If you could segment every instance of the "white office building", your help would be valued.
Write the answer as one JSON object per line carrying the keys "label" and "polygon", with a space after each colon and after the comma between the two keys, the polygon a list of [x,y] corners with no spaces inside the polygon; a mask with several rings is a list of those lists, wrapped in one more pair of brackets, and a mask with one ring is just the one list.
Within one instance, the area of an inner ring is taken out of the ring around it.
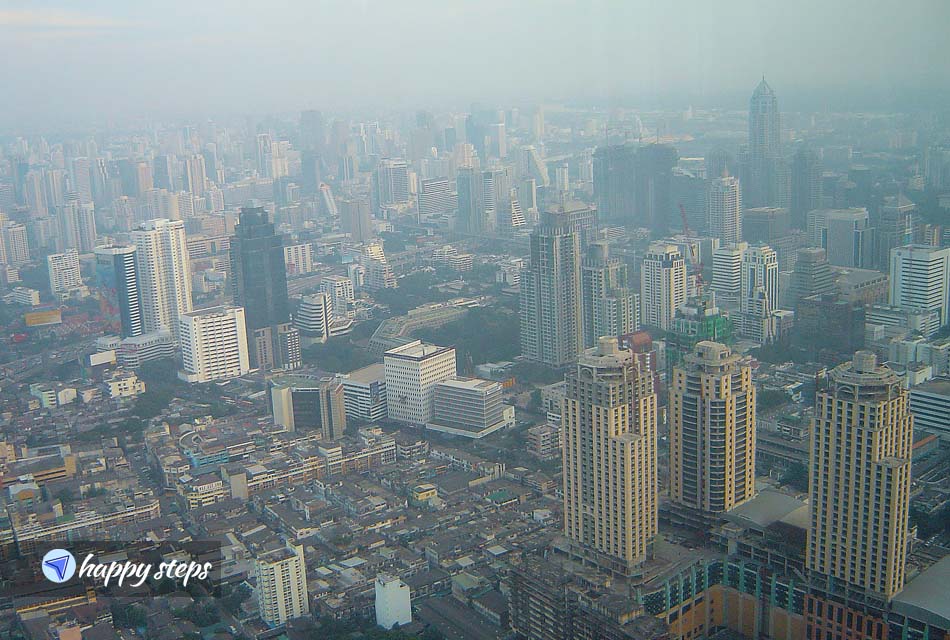
{"label": "white office building", "polygon": [[454,348],[433,345],[417,340],[384,352],[385,379],[389,419],[397,421],[421,426],[431,421],[433,412],[433,395],[436,384],[456,376],[456,354]]}
{"label": "white office building", "polygon": [[345,409],[347,419],[371,422],[375,422],[387,418],[388,414],[387,396],[384,364],[375,363],[344,375],[342,382],[343,386]]}
{"label": "white office building", "polygon": [[710,182],[707,194],[707,225],[711,236],[721,239],[723,244],[736,243],[742,241],[742,209],[741,190],[738,178],[728,176],[715,179]]}
{"label": "white office building", "polygon": [[908,245],[892,249],[890,261],[890,282],[889,301],[890,305],[905,308],[915,308],[938,312],[940,319],[939,323],[942,327],[950,322],[950,262],[950,248],[939,248],[923,245]]}
{"label": "white office building", "polygon": [[187,382],[199,383],[238,377],[247,373],[250,369],[244,309],[240,307],[215,307],[183,314],[180,318],[179,338],[182,351],[183,369],[178,376]]}
{"label": "white office building", "polygon": [[330,324],[333,312],[333,307],[330,296],[324,292],[311,295],[303,296],[299,302],[293,320],[294,325],[300,333],[302,346],[306,347],[318,343],[325,343],[330,334]]}
{"label": "white office building", "polygon": [[59,254],[52,254],[47,257],[48,270],[51,293],[56,297],[63,297],[68,296],[70,292],[83,286],[80,271],[79,257],[77,249],[73,248]]}

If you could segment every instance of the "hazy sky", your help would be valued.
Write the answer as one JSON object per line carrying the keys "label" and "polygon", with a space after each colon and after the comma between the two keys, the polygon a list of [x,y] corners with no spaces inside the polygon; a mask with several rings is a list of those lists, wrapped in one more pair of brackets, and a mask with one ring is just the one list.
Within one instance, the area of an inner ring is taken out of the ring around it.
{"label": "hazy sky", "polygon": [[306,107],[464,105],[471,101],[527,103],[543,99],[595,100],[617,95],[628,101],[673,100],[713,103],[724,96],[747,96],[764,72],[781,98],[817,91],[871,91],[884,95],[930,87],[945,91],[950,85],[949,1],[945,0],[670,0],[650,2],[638,0],[271,0],[250,2],[235,0],[88,0],[68,2],[0,0],[0,87],[0,126],[36,126],[44,120],[140,115],[204,115],[296,110]]}

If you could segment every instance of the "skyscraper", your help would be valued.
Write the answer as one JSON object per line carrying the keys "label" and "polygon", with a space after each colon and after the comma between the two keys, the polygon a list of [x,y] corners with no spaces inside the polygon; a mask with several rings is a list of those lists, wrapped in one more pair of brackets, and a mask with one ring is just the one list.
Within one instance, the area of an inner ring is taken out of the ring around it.
{"label": "skyscraper", "polygon": [[386,351],[384,355],[385,379],[389,416],[391,420],[421,426],[431,421],[433,413],[433,400],[434,390],[437,384],[453,377],[457,374],[456,363],[456,353],[454,347],[442,347],[417,340]]}
{"label": "skyscraper", "polygon": [[733,177],[723,177],[712,180],[708,186],[707,197],[707,227],[711,236],[719,238],[723,244],[736,243],[742,241],[742,191],[738,180]]}
{"label": "skyscraper", "polygon": [[852,361],[838,366],[829,374],[827,384],[817,392],[810,458],[810,496],[811,520],[808,538],[806,564],[808,569],[888,599],[898,593],[904,586],[910,494],[913,423],[907,393],[897,375],[878,363],[873,352],[857,351]]}
{"label": "skyscraper", "polygon": [[670,391],[669,415],[670,425],[670,498],[678,505],[707,514],[717,514],[732,509],[755,495],[755,417],[756,395],[750,363],[731,353],[728,347],[717,342],[703,341],[696,344],[692,353],[685,355],[682,364],[674,368]]}
{"label": "skyscraper", "polygon": [[628,277],[627,266],[622,260],[609,257],[609,244],[605,241],[595,241],[589,246],[587,258],[583,261],[582,272],[584,346],[589,348],[596,345],[599,337],[606,336],[616,337],[639,330],[639,297],[632,287]]}
{"label": "skyscraper", "polygon": [[349,233],[351,238],[355,242],[366,242],[375,236],[373,227],[370,206],[370,201],[366,198],[352,198],[350,199],[340,199],[338,203],[342,229],[345,233]]}
{"label": "skyscraper", "polygon": [[92,203],[82,203],[76,193],[68,193],[65,202],[58,210],[59,232],[58,244],[63,250],[74,248],[81,253],[92,252],[96,245],[97,233],[94,207]]}
{"label": "skyscraper", "polygon": [[806,248],[798,251],[798,258],[792,276],[792,300],[796,302],[801,299],[808,296],[829,294],[835,292],[835,280],[826,256],[824,249],[816,248]]}
{"label": "skyscraper", "polygon": [[916,205],[901,194],[895,196],[886,197],[877,221],[875,236],[876,242],[875,269],[886,272],[889,268],[891,250],[914,242],[914,221]]}
{"label": "skyscraper", "polygon": [[909,245],[891,250],[889,304],[904,308],[916,308],[939,312],[941,327],[950,323],[950,248],[939,248],[922,245]]}
{"label": "skyscraper", "polygon": [[192,290],[190,261],[183,222],[164,219],[154,219],[145,222],[139,229],[132,231],[131,240],[136,249],[135,258],[139,287],[144,332],[149,333],[163,329],[170,330],[176,337],[179,327],[179,316],[192,310]]}
{"label": "skyscraper", "polygon": [[748,243],[740,242],[720,247],[713,252],[712,260],[713,276],[710,289],[716,293],[717,300],[725,307],[735,309],[741,308],[742,300],[742,258],[748,247]]}
{"label": "skyscraper", "polygon": [[651,244],[644,258],[641,270],[641,317],[643,324],[659,328],[665,331],[669,329],[677,309],[685,303],[687,298],[687,278],[685,261],[677,248],[673,245],[658,242]]}
{"label": "skyscraper", "polygon": [[772,248],[766,245],[753,245],[742,252],[740,281],[741,289],[740,307],[745,311],[748,305],[748,301],[753,298],[757,290],[762,290],[771,310],[777,310],[779,306],[779,294],[778,265],[776,253]]}
{"label": "skyscraper", "polygon": [[872,268],[874,257],[874,229],[870,225],[868,210],[862,208],[828,210],[824,217],[824,230],[822,247],[826,249],[828,260],[832,265],[859,268]]}
{"label": "skyscraper", "polygon": [[520,336],[522,354],[527,358],[557,367],[573,362],[583,347],[580,240],[575,226],[565,213],[546,212],[530,238],[530,262],[521,275],[520,319],[521,323]]}
{"label": "skyscraper", "polygon": [[456,219],[456,230],[461,233],[470,234],[478,234],[485,230],[486,226],[485,213],[484,188],[480,171],[471,167],[462,167],[458,170],[456,189],[457,187],[458,211]]}
{"label": "skyscraper", "polygon": [[135,246],[104,246],[95,248],[97,284],[112,313],[121,320],[121,334],[123,338],[141,335],[144,331],[141,306],[139,295],[139,285],[135,262]]}
{"label": "skyscraper", "polygon": [[395,205],[403,205],[409,202],[409,182],[408,165],[404,159],[384,159],[379,161],[373,176],[374,194],[376,198],[377,208]]}
{"label": "skyscraper", "polygon": [[290,314],[282,237],[278,236],[263,206],[242,207],[235,233],[230,242],[230,252],[232,287],[235,304],[244,307],[246,312],[246,325],[253,366],[261,369],[282,368],[294,368],[300,365],[299,336],[293,337],[296,331],[288,326]]}
{"label": "skyscraper", "polygon": [[790,211],[793,224],[800,229],[805,229],[807,212],[822,207],[822,165],[816,153],[806,149],[800,149],[795,155],[792,162],[791,171]]}
{"label": "skyscraper", "polygon": [[788,202],[780,202],[778,197],[781,190],[779,183],[783,176],[777,165],[782,164],[780,140],[781,125],[777,97],[763,77],[750,99],[749,118],[749,150],[747,171],[742,181],[746,195],[745,199],[748,205],[753,207],[770,206],[788,206]]}
{"label": "skyscraper", "polygon": [[575,544],[572,551],[625,576],[631,574],[651,556],[658,518],[656,443],[657,439],[657,399],[653,386],[653,377],[629,351],[619,349],[616,338],[600,338],[597,347],[584,352],[566,379],[566,391],[562,406],[562,450],[565,535]]}

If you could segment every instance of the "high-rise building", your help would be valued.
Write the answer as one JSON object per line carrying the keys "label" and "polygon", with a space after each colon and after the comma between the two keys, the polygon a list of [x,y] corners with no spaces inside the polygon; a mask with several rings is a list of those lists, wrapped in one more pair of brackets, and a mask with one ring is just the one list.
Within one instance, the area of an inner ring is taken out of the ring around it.
{"label": "high-rise building", "polygon": [[461,233],[472,234],[477,234],[486,230],[487,225],[485,211],[484,189],[481,172],[474,167],[461,167],[458,172],[456,183],[458,206],[456,221],[456,230]]}
{"label": "high-rise building", "polygon": [[940,326],[950,324],[950,248],[939,248],[922,245],[908,245],[891,250],[889,304],[903,308],[915,308],[939,312]]}
{"label": "high-rise building", "polygon": [[409,203],[409,170],[406,161],[402,159],[381,159],[373,175],[374,194],[376,199],[377,208],[396,205],[403,205]]}
{"label": "high-rise building", "polygon": [[63,250],[74,248],[81,253],[87,253],[92,252],[96,245],[97,233],[94,207],[92,203],[82,203],[74,192],[66,195],[65,203],[59,208],[58,213],[59,230],[58,245]]}
{"label": "high-rise building", "polygon": [[718,300],[726,307],[737,309],[741,307],[742,293],[742,261],[744,253],[748,250],[748,243],[740,242],[718,247],[714,252],[712,257],[713,275],[710,290],[714,291]]}
{"label": "high-rise building", "polygon": [[361,259],[365,270],[365,287],[371,291],[389,288],[398,288],[398,283],[380,243],[371,243],[364,246]]}
{"label": "high-rise building", "polygon": [[47,256],[47,261],[50,289],[54,297],[64,297],[74,290],[82,287],[79,258],[76,248],[72,248],[60,254],[52,254]]}
{"label": "high-rise building", "polygon": [[665,234],[674,205],[671,199],[673,168],[678,158],[676,150],[668,145],[656,144],[641,146],[633,144],[622,144],[599,147],[593,155],[593,177],[595,201],[601,219],[614,221],[632,226],[651,228],[656,234]]}
{"label": "high-rise building", "polygon": [[742,181],[746,193],[745,200],[748,205],[753,207],[770,206],[788,206],[788,202],[780,202],[780,182],[783,177],[788,178],[787,172],[783,176],[777,165],[784,163],[781,157],[781,125],[777,97],[763,77],[750,99],[749,118],[749,144],[747,169]]}
{"label": "high-rise building", "polygon": [[595,241],[590,244],[582,269],[583,323],[585,348],[595,346],[599,337],[605,336],[616,337],[639,330],[639,296],[631,286],[626,265],[621,259],[609,257],[609,244],[605,241]]}
{"label": "high-rise building", "polygon": [[878,363],[873,352],[857,351],[852,361],[838,366],[829,374],[827,383],[817,391],[810,457],[810,498],[811,520],[806,551],[806,565],[809,570],[840,581],[858,590],[890,599],[904,586],[910,494],[913,421],[909,408],[908,394],[897,375]]}
{"label": "high-rise building", "polygon": [[324,292],[303,296],[299,302],[294,317],[294,325],[299,332],[303,346],[310,346],[316,343],[325,343],[330,336],[330,325],[333,313],[333,308],[330,296]]}
{"label": "high-rise building", "polygon": [[674,204],[671,199],[673,169],[679,157],[678,152],[671,146],[663,144],[651,144],[639,148],[637,152],[636,195],[637,216],[640,225],[649,228],[655,236],[661,236],[668,231],[669,221],[674,213]]}
{"label": "high-rise building", "polygon": [[138,229],[131,232],[131,240],[136,249],[135,255],[144,333],[150,333],[164,329],[169,330],[176,336],[179,329],[179,316],[192,310],[192,288],[190,262],[183,222],[164,219],[154,219],[146,222]]}
{"label": "high-rise building", "polygon": [[885,198],[876,226],[876,251],[874,268],[881,271],[887,272],[889,268],[891,250],[914,242],[914,219],[917,206],[902,194],[898,195]]}
{"label": "high-rise building", "polygon": [[685,261],[677,248],[673,245],[660,242],[651,244],[646,253],[641,269],[641,319],[643,324],[665,330],[669,329],[677,311],[687,300],[687,277]]}
{"label": "high-rise building", "polygon": [[822,166],[820,160],[815,152],[805,149],[800,149],[794,156],[791,167],[791,178],[790,211],[793,224],[800,229],[805,229],[807,218],[807,212],[822,207]]}
{"label": "high-rise building", "polygon": [[348,277],[333,275],[322,278],[320,289],[330,297],[330,301],[332,313],[337,316],[346,316],[349,308],[355,299],[355,295],[352,281]]}
{"label": "high-rise building", "polygon": [[778,263],[775,251],[767,245],[758,245],[749,247],[742,253],[741,262],[740,289],[741,293],[740,306],[743,311],[747,310],[749,300],[755,297],[756,290],[761,290],[765,295],[770,310],[777,310],[779,306],[779,296]]}
{"label": "high-rise building", "polygon": [[388,415],[388,408],[385,375],[385,366],[381,363],[375,363],[343,375],[343,383],[345,410],[348,419],[369,422],[375,422],[386,419]]}
{"label": "high-rise building", "polygon": [[373,227],[369,200],[365,198],[353,198],[351,199],[342,199],[338,201],[340,213],[342,231],[349,234],[353,242],[365,242],[374,237],[375,233]]}
{"label": "high-rise building", "polygon": [[677,505],[706,514],[721,514],[755,496],[755,418],[756,394],[750,363],[731,353],[726,345],[709,341],[703,341],[696,344],[692,353],[685,356],[681,365],[674,367],[670,390],[669,412],[670,428],[670,498]]}
{"label": "high-rise building", "polygon": [[332,441],[340,438],[344,435],[346,427],[346,415],[343,384],[341,378],[328,376],[320,378],[288,375],[272,379],[270,389],[271,395],[272,413],[275,424],[289,431],[320,431],[323,441]]}
{"label": "high-rise building", "polygon": [[690,299],[678,310],[666,339],[666,357],[667,369],[670,373],[669,379],[672,379],[672,368],[681,364],[687,354],[693,353],[696,344],[703,341],[727,343],[732,340],[734,327],[730,317],[722,313],[716,302],[716,293],[710,290]]}
{"label": "high-rise building", "polygon": [[266,623],[274,627],[283,625],[289,620],[302,617],[309,613],[309,598],[307,586],[306,568],[303,545],[282,545],[274,547],[268,546],[253,559],[253,574],[255,578],[258,606],[261,618]]}
{"label": "high-rise building", "polygon": [[206,164],[204,156],[200,154],[195,154],[184,159],[183,177],[184,181],[183,190],[191,193],[196,197],[201,197],[204,195],[207,181],[206,168]]}
{"label": "high-rise building", "polygon": [[742,240],[743,221],[742,216],[742,191],[738,180],[733,177],[722,177],[710,181],[707,192],[707,227],[710,235],[720,239],[723,244],[737,243]]}
{"label": "high-rise building", "polygon": [[829,263],[836,266],[862,268],[872,268],[874,260],[875,231],[870,225],[868,210],[862,208],[828,210],[824,218],[823,242],[819,246],[826,249]]}
{"label": "high-rise building", "polygon": [[449,214],[457,208],[457,196],[452,190],[448,178],[432,178],[420,181],[418,197],[418,210],[420,217],[436,216]]}
{"label": "high-rise building", "polygon": [[566,214],[547,212],[530,237],[530,264],[522,271],[520,286],[520,333],[521,351],[526,358],[557,367],[573,362],[582,349],[583,341],[580,242],[577,230]]}
{"label": "high-rise building", "polygon": [[95,248],[97,285],[112,315],[121,321],[121,336],[125,338],[141,335],[144,331],[137,272],[135,262],[135,246],[104,246]]}
{"label": "high-rise building", "polygon": [[182,352],[183,370],[178,374],[184,381],[201,383],[238,377],[250,371],[244,309],[240,307],[214,307],[182,314],[179,318],[179,336]]}
{"label": "high-rise building", "polygon": [[820,248],[806,248],[798,251],[798,258],[792,275],[791,290],[791,300],[796,302],[801,299],[809,296],[831,294],[836,290],[835,283],[835,278],[826,257],[825,250]]}
{"label": "high-rise building", "polygon": [[633,574],[651,555],[653,541],[657,533],[658,508],[656,443],[657,439],[657,401],[652,374],[644,369],[630,351],[620,350],[616,338],[600,338],[597,347],[586,351],[579,358],[575,369],[567,375],[561,418],[563,461],[564,530],[577,552],[610,570],[625,575]]}
{"label": "high-rise building", "polygon": [[18,267],[30,262],[30,250],[27,227],[20,223],[2,219],[4,214],[0,213],[0,244],[2,244],[3,261],[10,266]]}
{"label": "high-rise building", "polygon": [[287,292],[286,268],[282,238],[276,234],[274,226],[263,207],[250,206],[241,208],[240,218],[230,242],[231,279],[234,303],[245,308],[248,336],[252,365],[265,370],[276,368],[297,368],[300,364],[299,337],[294,337],[295,330],[290,326],[290,305]]}
{"label": "high-rise building", "polygon": [[436,385],[457,375],[455,348],[437,346],[417,340],[386,351],[384,355],[385,378],[389,419],[420,426],[431,421],[433,413],[433,396]]}

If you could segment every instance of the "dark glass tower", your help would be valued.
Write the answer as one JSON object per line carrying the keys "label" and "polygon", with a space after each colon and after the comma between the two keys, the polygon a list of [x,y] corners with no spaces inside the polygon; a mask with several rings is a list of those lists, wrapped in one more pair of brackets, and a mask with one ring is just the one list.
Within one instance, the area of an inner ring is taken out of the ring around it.
{"label": "dark glass tower", "polygon": [[136,247],[132,246],[107,246],[95,248],[97,284],[103,297],[103,301],[111,315],[120,317],[121,322],[121,334],[123,338],[141,335],[144,331],[135,258]]}
{"label": "dark glass tower", "polygon": [[259,368],[287,367],[292,368],[299,365],[299,338],[296,342],[296,355],[293,346],[294,341],[286,337],[287,325],[290,321],[290,311],[282,237],[276,234],[274,225],[262,206],[242,207],[235,235],[231,238],[230,252],[232,291],[235,304],[244,307],[249,349],[252,363]]}

